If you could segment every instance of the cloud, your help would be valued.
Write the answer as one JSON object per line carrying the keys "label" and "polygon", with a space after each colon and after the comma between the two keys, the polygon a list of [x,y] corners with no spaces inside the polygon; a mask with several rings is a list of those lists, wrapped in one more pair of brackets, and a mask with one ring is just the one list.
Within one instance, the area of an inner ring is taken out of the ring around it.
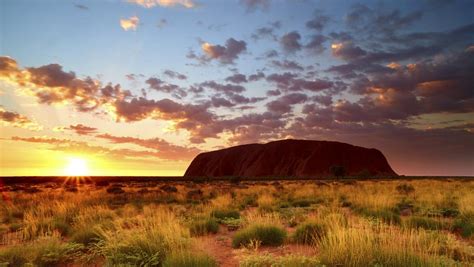
{"label": "cloud", "polygon": [[0,57],[0,79],[17,86],[23,93],[35,97],[39,103],[51,105],[54,104],[70,104],[77,110],[81,112],[89,112],[97,109],[103,104],[110,102],[112,98],[115,99],[124,99],[131,95],[129,91],[120,89],[120,85],[113,86],[109,84],[103,87],[98,81],[88,77],[82,79],[77,77],[75,73],[63,71],[62,65],[56,64],[50,64],[34,68],[33,67],[22,69],[18,68],[16,61],[8,57]]}
{"label": "cloud", "polygon": [[265,78],[265,74],[262,72],[256,72],[258,73],[249,75],[248,80],[251,81],[257,81],[262,79]]}
{"label": "cloud", "polygon": [[245,91],[246,90],[245,87],[241,86],[242,85],[226,84],[221,84],[214,81],[208,81],[201,83],[200,86],[207,87],[212,89],[218,92],[221,92],[226,94],[233,93],[241,93]]}
{"label": "cloud", "polygon": [[328,16],[324,15],[322,11],[320,10],[315,10],[314,14],[312,19],[306,22],[306,27],[310,29],[315,30],[319,32],[323,31],[323,30],[326,26],[329,23],[330,19]]}
{"label": "cloud", "polygon": [[131,31],[136,31],[137,28],[139,24],[140,20],[137,16],[133,16],[127,19],[120,19],[120,26],[126,31],[133,30]]}
{"label": "cloud", "polygon": [[168,23],[168,22],[167,20],[162,18],[162,19],[159,20],[157,24],[157,26],[159,29],[163,29]]}
{"label": "cloud", "polygon": [[63,131],[66,130],[74,131],[76,134],[81,135],[89,135],[93,134],[97,132],[97,128],[88,126],[81,124],[77,124],[75,125],[71,125],[67,127],[58,127],[55,129]]}
{"label": "cloud", "polygon": [[293,31],[288,33],[287,33],[280,38],[280,44],[285,52],[290,53],[294,53],[300,50],[301,50],[302,46],[300,42],[301,36],[297,31]]}
{"label": "cloud", "polygon": [[277,60],[273,60],[272,62],[271,60],[271,64],[276,67],[284,70],[288,70],[303,71],[304,69],[301,65],[294,61],[285,60],[281,61]]}
{"label": "cloud", "polygon": [[308,100],[308,96],[304,94],[300,93],[294,93],[282,96],[277,99],[266,104],[268,111],[283,114],[290,112],[292,110],[292,106],[296,104],[300,104],[303,103]]}
{"label": "cloud", "polygon": [[238,41],[230,37],[226,42],[226,44],[222,46],[223,45],[213,45],[209,43],[205,42],[201,45],[202,50],[204,53],[204,57],[200,57],[201,61],[218,60],[222,64],[233,64],[234,60],[238,59],[239,55],[247,49],[245,41]]}
{"label": "cloud", "polygon": [[136,4],[146,8],[152,8],[156,6],[167,7],[181,6],[185,8],[194,8],[198,5],[192,0],[126,0],[130,3]]}
{"label": "cloud", "polygon": [[238,74],[231,75],[233,76],[229,76],[224,80],[226,81],[239,84],[248,82],[248,81],[245,75],[236,73]]}
{"label": "cloud", "polygon": [[74,7],[78,8],[78,9],[86,11],[90,9],[86,6],[81,4],[74,4]]}
{"label": "cloud", "polygon": [[85,142],[78,141],[67,139],[61,139],[44,136],[42,137],[25,137],[13,136],[10,140],[17,141],[21,141],[25,142],[47,144],[52,145],[47,149],[51,150],[72,153],[82,153],[90,155],[96,155],[105,156],[117,159],[124,159],[128,160],[133,159],[142,159],[151,158],[155,160],[160,158],[161,154],[156,151],[139,150],[125,149],[112,149],[105,147],[101,146],[97,146],[91,145]]}
{"label": "cloud", "polygon": [[145,83],[149,85],[149,88],[160,92],[169,93],[178,98],[181,98],[187,96],[187,95],[186,91],[185,91],[177,85],[164,82],[163,80],[156,78],[150,78],[145,81]]}
{"label": "cloud", "polygon": [[0,124],[7,126],[11,126],[15,127],[22,128],[34,131],[38,131],[43,129],[43,127],[30,119],[27,117],[16,112],[8,111],[4,109],[4,108],[0,106]]}
{"label": "cloud", "polygon": [[257,28],[253,34],[251,36],[252,39],[256,41],[263,39],[268,39],[276,41],[277,39],[277,38],[274,32],[274,28],[270,27],[260,27],[262,28]]}
{"label": "cloud", "polygon": [[240,0],[240,4],[241,4],[246,7],[247,12],[252,12],[258,9],[265,10],[266,10],[269,8],[270,4],[270,0]]}
{"label": "cloud", "polygon": [[144,139],[132,137],[124,136],[116,136],[108,134],[100,134],[95,136],[98,138],[107,140],[115,144],[133,144],[142,147],[151,149],[156,150],[156,156],[162,159],[173,160],[189,160],[195,157],[198,153],[202,152],[196,148],[191,148],[180,146],[174,145],[160,138],[156,138]]}
{"label": "cloud", "polygon": [[324,52],[325,48],[324,44],[328,39],[326,36],[318,34],[319,35],[315,35],[311,36],[310,42],[305,45],[305,48],[314,54],[322,54],[320,53]]}
{"label": "cloud", "polygon": [[171,78],[182,80],[187,80],[187,76],[178,72],[170,70],[166,70],[162,73],[165,75]]}
{"label": "cloud", "polygon": [[267,76],[266,79],[269,82],[275,83],[280,90],[285,91],[297,91],[306,90],[315,92],[324,90],[329,89],[341,90],[340,86],[343,86],[339,83],[327,80],[319,79],[308,80],[297,78],[296,74],[286,72],[282,74],[272,74]]}

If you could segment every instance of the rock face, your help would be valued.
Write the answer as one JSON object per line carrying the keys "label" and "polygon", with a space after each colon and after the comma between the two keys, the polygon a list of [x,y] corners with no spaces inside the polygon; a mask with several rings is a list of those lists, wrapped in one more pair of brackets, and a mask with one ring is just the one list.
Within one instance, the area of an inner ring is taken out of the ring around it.
{"label": "rock face", "polygon": [[370,175],[379,175],[396,176],[383,154],[379,150],[360,147],[338,142],[302,140],[282,140],[263,144],[254,144],[242,145],[199,154],[191,163],[184,175],[190,177],[223,177],[227,176],[256,177],[272,176],[279,177],[319,177],[332,175],[330,170],[332,166],[344,166],[347,175],[359,175],[363,173]]}

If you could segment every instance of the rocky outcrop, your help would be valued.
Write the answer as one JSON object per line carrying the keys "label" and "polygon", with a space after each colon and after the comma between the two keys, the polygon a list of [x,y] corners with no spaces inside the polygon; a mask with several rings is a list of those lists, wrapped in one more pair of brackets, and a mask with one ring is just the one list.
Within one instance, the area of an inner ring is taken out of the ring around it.
{"label": "rocky outcrop", "polygon": [[191,163],[185,173],[186,177],[222,177],[229,176],[252,177],[264,177],[268,176],[283,177],[316,177],[332,176],[331,169],[334,166],[344,166],[345,174],[351,176],[364,174],[368,175],[380,175],[395,176],[396,174],[392,169],[384,156],[379,150],[366,148],[338,142],[303,140],[281,140],[262,144],[254,144],[242,145],[199,154]]}

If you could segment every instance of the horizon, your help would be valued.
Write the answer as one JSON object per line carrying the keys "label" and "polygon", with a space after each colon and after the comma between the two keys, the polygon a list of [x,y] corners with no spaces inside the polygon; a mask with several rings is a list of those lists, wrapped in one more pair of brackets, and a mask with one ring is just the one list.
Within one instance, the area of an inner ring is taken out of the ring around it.
{"label": "horizon", "polygon": [[0,2],[0,137],[0,177],[60,177],[75,176],[98,177],[181,177],[195,156],[200,153],[240,145],[290,139],[340,142],[381,151],[394,171],[408,177],[474,177],[474,1],[381,1],[355,0],[340,2],[303,0],[299,1],[243,0],[228,1],[204,0],[48,1],[6,0]]}

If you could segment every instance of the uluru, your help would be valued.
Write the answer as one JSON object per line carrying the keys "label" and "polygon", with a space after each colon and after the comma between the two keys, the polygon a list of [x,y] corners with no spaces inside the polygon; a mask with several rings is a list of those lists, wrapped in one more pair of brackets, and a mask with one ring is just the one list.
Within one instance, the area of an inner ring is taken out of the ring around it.
{"label": "uluru", "polygon": [[331,169],[335,166],[344,168],[345,175],[352,176],[364,174],[374,176],[397,176],[380,150],[372,148],[366,148],[345,143],[329,141],[301,140],[290,139],[270,142],[265,144],[246,144],[208,152],[201,153],[195,157],[185,172],[186,177],[228,177],[232,176],[245,177],[313,177],[318,178],[332,175]]}

